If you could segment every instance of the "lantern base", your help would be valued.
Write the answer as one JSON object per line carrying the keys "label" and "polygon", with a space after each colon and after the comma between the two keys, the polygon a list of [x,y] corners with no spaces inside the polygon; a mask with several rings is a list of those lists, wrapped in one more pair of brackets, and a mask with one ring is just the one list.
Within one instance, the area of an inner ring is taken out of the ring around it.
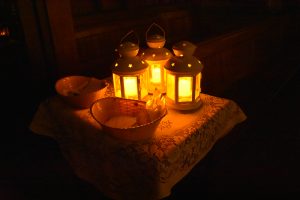
{"label": "lantern base", "polygon": [[178,110],[195,110],[199,108],[202,104],[202,100],[201,102],[199,98],[196,102],[184,102],[176,103],[173,101],[167,98],[166,97],[167,106],[168,108]]}

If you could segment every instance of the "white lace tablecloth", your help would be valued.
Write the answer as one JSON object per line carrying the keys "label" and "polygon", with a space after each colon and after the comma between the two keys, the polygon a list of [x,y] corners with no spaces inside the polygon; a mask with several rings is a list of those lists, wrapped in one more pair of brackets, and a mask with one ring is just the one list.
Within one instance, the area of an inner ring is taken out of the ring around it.
{"label": "white lace tablecloth", "polygon": [[102,131],[101,127],[91,116],[89,109],[78,110],[68,106],[57,96],[49,98],[40,104],[38,109],[31,123],[30,128],[34,133],[51,137],[55,139],[60,145],[63,155],[67,159],[77,175],[82,179],[92,184],[103,193],[114,199],[159,199],[169,196],[173,186],[179,181],[206,155],[216,142],[216,141],[224,136],[236,125],[246,120],[246,115],[234,101],[205,94],[201,94],[202,105],[197,111],[191,112],[182,112],[169,110],[167,115],[163,118],[155,132],[154,137],[150,140],[133,143],[115,140]]}

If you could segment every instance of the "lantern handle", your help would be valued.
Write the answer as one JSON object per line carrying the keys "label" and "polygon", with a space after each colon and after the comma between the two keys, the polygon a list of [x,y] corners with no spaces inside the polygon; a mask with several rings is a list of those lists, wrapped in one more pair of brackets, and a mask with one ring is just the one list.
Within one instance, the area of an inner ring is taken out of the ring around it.
{"label": "lantern handle", "polygon": [[163,34],[164,39],[165,37],[165,32],[163,28],[157,24],[156,23],[152,23],[148,28],[146,32],[146,41],[148,38],[148,33],[150,29],[154,26],[158,27],[162,32]]}
{"label": "lantern handle", "polygon": [[139,47],[139,38],[137,34],[134,30],[129,31],[126,35],[124,35],[120,41],[120,44],[128,37],[132,34],[134,35],[137,40],[137,44]]}

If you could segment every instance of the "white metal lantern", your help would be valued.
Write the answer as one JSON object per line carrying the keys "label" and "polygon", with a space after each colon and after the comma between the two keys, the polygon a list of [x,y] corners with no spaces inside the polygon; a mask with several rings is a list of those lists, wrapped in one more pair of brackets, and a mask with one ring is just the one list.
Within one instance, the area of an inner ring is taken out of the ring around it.
{"label": "white metal lantern", "polygon": [[180,110],[189,110],[198,108],[201,104],[200,98],[201,86],[201,79],[202,75],[201,72],[203,68],[202,64],[193,54],[197,46],[187,41],[182,41],[175,44],[172,48],[175,56],[171,58],[167,66],[165,67],[166,71],[166,98],[168,107]]}
{"label": "white metal lantern", "polygon": [[128,41],[123,42],[125,38],[134,33],[135,32],[131,31],[125,35],[121,41],[119,46],[117,49],[120,57],[115,61],[112,67],[112,71],[114,91],[115,96],[118,97],[129,99],[142,100],[148,94],[147,89],[147,69],[148,65],[137,56],[139,49],[139,42],[136,43]]}
{"label": "white metal lantern", "polygon": [[[171,57],[171,53],[168,49],[164,48],[165,42],[166,42],[165,37],[165,33],[163,29],[158,25],[154,22],[148,29],[146,32],[146,41],[149,48],[145,49],[142,53],[141,56],[142,60],[146,62],[149,65],[148,70],[148,92],[149,94],[153,94],[156,90],[160,92],[161,93],[165,93],[166,84],[165,79],[165,71],[164,67]],[[149,35],[149,33],[150,29],[155,27],[155,26],[162,31],[162,35],[158,34],[153,34]]]}

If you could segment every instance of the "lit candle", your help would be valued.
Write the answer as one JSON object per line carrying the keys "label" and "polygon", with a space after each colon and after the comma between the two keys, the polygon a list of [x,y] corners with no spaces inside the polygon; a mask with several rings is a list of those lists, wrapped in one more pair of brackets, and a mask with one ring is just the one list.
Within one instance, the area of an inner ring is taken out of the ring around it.
{"label": "lit candle", "polygon": [[0,28],[0,36],[9,36],[10,33],[8,27],[3,27],[5,28]]}
{"label": "lit candle", "polygon": [[[192,96],[192,83],[191,85],[192,78],[190,77],[179,77],[178,82],[178,93],[179,99],[182,99],[183,100],[182,101],[186,100],[190,101]],[[183,99],[181,98],[183,98],[185,99]]]}
{"label": "lit candle", "polygon": [[124,77],[124,88],[125,98],[130,99],[138,99],[138,92],[137,81],[137,77]]}
{"label": "lit candle", "polygon": [[151,64],[152,73],[151,82],[157,84],[159,84],[161,81],[161,72],[160,65],[158,64],[153,64],[152,66]]}

